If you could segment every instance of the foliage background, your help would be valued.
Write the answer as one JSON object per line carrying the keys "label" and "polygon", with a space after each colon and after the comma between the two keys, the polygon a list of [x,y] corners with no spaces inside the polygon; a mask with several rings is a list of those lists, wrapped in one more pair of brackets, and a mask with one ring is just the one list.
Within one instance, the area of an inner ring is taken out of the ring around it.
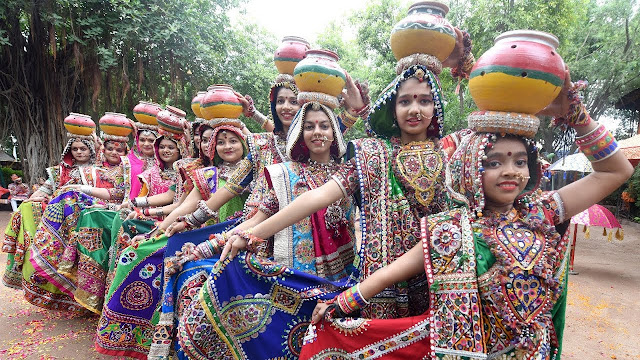
{"label": "foliage background", "polygon": [[[261,111],[266,112],[268,89],[277,72],[271,60],[279,41],[268,30],[246,20],[231,22],[229,11],[246,5],[242,0],[7,0],[0,3],[0,132],[3,136],[0,147],[11,148],[15,139],[27,179],[42,176],[46,166],[57,163],[65,138],[62,120],[70,111],[86,113],[97,119],[106,111],[122,112],[132,118],[132,108],[140,100],[148,100],[189,110],[192,96],[212,83],[229,83],[240,93],[252,95]],[[560,39],[559,51],[572,71],[572,79],[586,79],[591,84],[584,96],[592,116],[597,119],[604,116],[621,121],[617,131],[619,138],[635,134],[638,126],[638,111],[619,111],[612,106],[622,95],[640,87],[640,58],[638,0],[452,0],[447,2],[451,9],[447,17],[451,23],[469,32],[474,42],[473,53],[477,58],[492,46],[494,37],[505,31],[526,28],[551,32]],[[395,63],[388,41],[392,26],[406,14],[410,1],[390,0],[372,0],[365,7],[338,21],[331,22],[311,45],[332,49],[341,56],[340,64],[355,78],[369,81],[373,98],[393,79]],[[475,107],[464,81],[456,94],[457,84],[446,71],[440,76],[446,102],[445,133],[465,127],[466,117]],[[543,125],[538,136],[545,152],[554,153],[558,135]],[[348,134],[348,139],[365,136],[363,124],[359,123]],[[258,131],[256,123],[245,121],[251,130]],[[347,30],[356,34],[355,39],[344,36]]]}

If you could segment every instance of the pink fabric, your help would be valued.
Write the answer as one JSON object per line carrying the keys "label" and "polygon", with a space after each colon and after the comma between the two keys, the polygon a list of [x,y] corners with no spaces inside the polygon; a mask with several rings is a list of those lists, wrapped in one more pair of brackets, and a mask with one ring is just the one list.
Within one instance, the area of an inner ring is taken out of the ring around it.
{"label": "pink fabric", "polygon": [[311,215],[311,226],[314,245],[315,257],[317,259],[324,256],[338,253],[340,248],[351,242],[351,237],[345,224],[340,224],[338,234],[336,234],[328,229],[325,220],[325,214],[328,210],[324,208]]}
{"label": "pink fabric", "polygon": [[132,200],[139,195],[142,185],[138,177],[139,174],[141,174],[145,163],[136,155],[138,151],[130,151],[127,156],[129,160],[130,167],[130,199]]}

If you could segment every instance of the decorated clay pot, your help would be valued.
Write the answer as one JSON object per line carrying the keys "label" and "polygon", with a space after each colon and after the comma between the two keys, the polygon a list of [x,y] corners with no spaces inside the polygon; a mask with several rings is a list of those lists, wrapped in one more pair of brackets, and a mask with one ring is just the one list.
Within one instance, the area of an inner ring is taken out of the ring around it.
{"label": "decorated clay pot", "polygon": [[100,130],[105,133],[109,135],[119,136],[126,137],[131,133],[133,129],[130,120],[124,114],[112,112],[107,112],[100,118],[99,122]]}
{"label": "decorated clay pot", "polygon": [[339,58],[337,54],[329,50],[313,49],[306,52],[306,57],[297,64],[294,70],[294,79],[298,88],[302,92],[316,92],[328,94],[334,96],[338,96],[341,92],[346,82],[346,76],[344,71],[337,62]]}
{"label": "decorated clay pot", "polygon": [[134,107],[133,112],[134,116],[139,122],[150,125],[157,125],[157,121],[156,117],[158,112],[162,111],[162,107],[158,104],[144,101],[140,101],[139,104]]}
{"label": "decorated clay pot", "polygon": [[215,118],[238,118],[243,112],[242,104],[234,92],[232,86],[225,84],[210,85],[207,92],[202,99],[200,106],[202,117],[207,120]]}
{"label": "decorated clay pot", "polygon": [[186,114],[183,110],[177,108],[172,106],[167,106],[165,110],[160,111],[157,115],[157,119],[159,128],[174,134],[184,134],[183,125],[186,120],[185,118]]}
{"label": "decorated clay pot", "polygon": [[64,125],[68,132],[75,135],[80,135],[87,136],[92,134],[95,130],[96,126],[94,122],[89,115],[74,113],[70,113],[64,120]]}
{"label": "decorated clay pot", "polygon": [[294,69],[298,62],[305,58],[305,54],[309,47],[309,43],[302,38],[294,36],[287,36],[283,38],[281,45],[277,49],[274,55],[274,63],[280,74],[286,74],[293,75]]}
{"label": "decorated clay pot", "polygon": [[560,92],[565,78],[565,67],[563,59],[554,51],[558,45],[558,39],[552,34],[537,31],[523,30],[516,30],[503,33],[497,37],[493,46],[479,58],[472,70],[470,77],[469,86],[471,95],[480,110],[487,110],[536,114],[552,102]]}
{"label": "decorated clay pot", "polygon": [[205,91],[199,91],[196,96],[192,99],[191,106],[191,108],[194,113],[198,118],[202,118],[201,110],[200,108],[201,102],[204,96],[207,92]]}
{"label": "decorated clay pot", "polygon": [[445,15],[448,13],[449,9],[446,5],[436,1],[421,1],[415,3],[409,8],[408,15],[397,23],[392,30],[390,41],[391,48],[394,55],[397,60],[416,53],[421,53],[433,55],[443,62],[450,55],[455,46],[457,36],[453,26],[445,19]]}

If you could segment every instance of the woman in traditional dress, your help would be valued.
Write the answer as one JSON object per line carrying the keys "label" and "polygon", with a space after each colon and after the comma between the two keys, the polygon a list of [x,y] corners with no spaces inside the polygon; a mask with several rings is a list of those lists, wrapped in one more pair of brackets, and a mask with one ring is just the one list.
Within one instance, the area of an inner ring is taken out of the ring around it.
{"label": "woman in traditional dress", "polygon": [[[420,217],[447,209],[444,187],[444,165],[446,156],[439,145],[444,115],[441,90],[437,76],[443,65],[457,64],[462,49],[442,64],[432,55],[416,54],[400,60],[398,64],[399,75],[391,82],[373,106],[369,106],[365,101],[357,96],[358,91],[350,91],[354,95],[349,101],[350,107],[344,117],[367,117],[366,126],[375,137],[355,140],[350,143],[347,152],[348,160],[326,185],[302,195],[287,207],[253,229],[253,233],[260,238],[267,238],[316,211],[344,198],[355,196],[360,207],[362,243],[358,251],[358,279],[363,279],[403,254],[420,240],[418,221]],[[418,276],[388,288],[371,301],[363,311],[370,318],[393,318],[419,314],[425,311],[429,302],[422,295],[427,285],[425,276]],[[462,46],[460,39],[457,49]]]}
{"label": "woman in traditional dress", "polygon": [[129,137],[110,133],[111,127],[101,128],[104,143],[101,157],[106,176],[113,179],[114,187],[109,189],[86,186],[71,185],[66,188],[74,188],[87,194],[108,201],[108,207],[96,206],[83,210],[79,217],[79,221],[72,235],[71,244],[75,244],[75,247],[68,248],[58,266],[57,272],[75,284],[75,288],[72,292],[75,300],[87,309],[95,312],[96,308],[101,307],[105,289],[103,284],[106,274],[106,266],[111,245],[111,228],[113,220],[118,213],[115,209],[124,200],[127,184],[124,177],[124,168],[121,162],[127,154]]}
{"label": "woman in traditional dress", "polygon": [[[195,247],[185,246],[196,254],[196,258],[212,258],[188,263],[175,277],[177,288],[174,304],[176,315],[180,320],[178,331],[180,357],[197,358],[256,358],[297,357],[301,339],[316,299],[329,298],[348,280],[352,270],[355,237],[353,232],[354,210],[350,199],[344,199],[322,209],[276,235],[273,242],[268,244],[256,239],[250,241],[248,253],[214,267],[219,258],[215,251],[226,236],[218,234]],[[231,231],[242,236],[231,236],[230,241],[246,244],[246,240],[252,239],[250,228],[277,212],[301,194],[324,184],[339,165],[339,161],[346,149],[338,121],[330,108],[315,102],[304,104],[296,116],[289,133],[286,150],[289,157],[296,160],[267,166],[265,173],[269,187],[261,205],[254,216]],[[163,337],[156,333],[155,341],[164,339],[168,349],[172,333],[165,331]],[[254,314],[251,320],[230,319],[249,310]],[[185,259],[172,259],[177,265]]]}
{"label": "woman in traditional dress", "polygon": [[[163,235],[140,240],[131,246],[122,249],[115,265],[114,277],[105,296],[105,303],[97,329],[96,348],[101,353],[117,356],[123,355],[139,358],[146,358],[151,344],[154,328],[158,321],[159,314],[156,310],[161,296],[164,252],[167,244],[167,237]],[[208,145],[208,151],[203,151],[217,166],[197,169],[191,176],[194,188],[191,193],[196,193],[204,199],[216,189],[216,185],[225,181],[246,153],[246,146],[239,122],[229,122],[218,125],[211,123],[201,128],[205,131],[202,135],[204,145]],[[226,220],[226,216],[233,214],[242,209],[244,199],[240,198],[220,210],[219,221]],[[223,138],[233,137],[231,149],[218,153],[215,142]],[[191,200],[187,197],[186,202]],[[216,141],[211,140],[215,137]]]}
{"label": "woman in traditional dress", "polygon": [[[74,212],[74,208],[88,206],[95,204],[95,198],[73,191],[67,192],[64,186],[74,184],[102,187],[113,187],[112,179],[103,178],[104,171],[95,166],[96,154],[95,147],[96,141],[95,134],[91,136],[75,134],[68,134],[69,140],[63,151],[61,163],[57,166],[47,169],[49,178],[32,196],[30,201],[24,203],[19,212],[15,214],[6,231],[5,243],[7,251],[14,254],[13,259],[10,255],[10,269],[7,273],[13,277],[13,285],[18,286],[20,277],[27,301],[44,308],[77,311],[82,309],[69,295],[60,290],[66,286],[65,279],[59,279],[61,283],[50,283],[56,273],[53,269],[57,267],[60,256],[64,251],[67,239],[56,235],[64,232],[76,223],[80,212]],[[47,249],[44,254],[37,249]],[[54,198],[47,203],[49,196]],[[41,230],[36,231],[38,223]]]}
{"label": "woman in traditional dress", "polygon": [[[565,87],[552,109],[552,115],[566,114],[561,120],[576,130],[578,147],[591,159],[594,170],[592,174],[557,191],[543,193],[539,188],[541,165],[533,140],[507,134],[527,132],[529,124],[519,127],[518,118],[506,116],[498,121],[479,116],[471,127],[476,130],[462,139],[447,168],[447,184],[453,200],[464,205],[456,209],[423,218],[421,224],[421,241],[406,254],[326,304],[319,304],[314,312],[314,322],[319,322],[325,313],[329,319],[309,330],[309,344],[304,347],[302,359],[348,358],[369,357],[410,357],[488,359],[560,359],[561,352],[568,266],[568,243],[556,231],[555,226],[607,196],[631,176],[633,169],[618,148],[614,138],[604,127],[591,119],[576,95],[571,105],[568,99],[570,80],[567,72]],[[393,320],[333,319],[354,312],[386,286],[426,272],[430,289],[423,294],[430,302],[429,311],[420,317]],[[527,135],[534,137],[537,128]]]}

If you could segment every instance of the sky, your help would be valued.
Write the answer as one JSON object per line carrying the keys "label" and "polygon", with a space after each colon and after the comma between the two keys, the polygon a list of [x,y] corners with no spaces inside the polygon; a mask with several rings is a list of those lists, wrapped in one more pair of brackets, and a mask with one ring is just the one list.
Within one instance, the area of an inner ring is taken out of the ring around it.
{"label": "sky", "polygon": [[[317,35],[323,32],[329,22],[343,17],[355,10],[366,8],[367,0],[255,0],[250,0],[245,6],[247,19],[260,25],[280,39],[286,36],[296,36],[303,37],[312,44],[316,43]],[[231,14],[232,20],[241,18],[238,12]]]}

